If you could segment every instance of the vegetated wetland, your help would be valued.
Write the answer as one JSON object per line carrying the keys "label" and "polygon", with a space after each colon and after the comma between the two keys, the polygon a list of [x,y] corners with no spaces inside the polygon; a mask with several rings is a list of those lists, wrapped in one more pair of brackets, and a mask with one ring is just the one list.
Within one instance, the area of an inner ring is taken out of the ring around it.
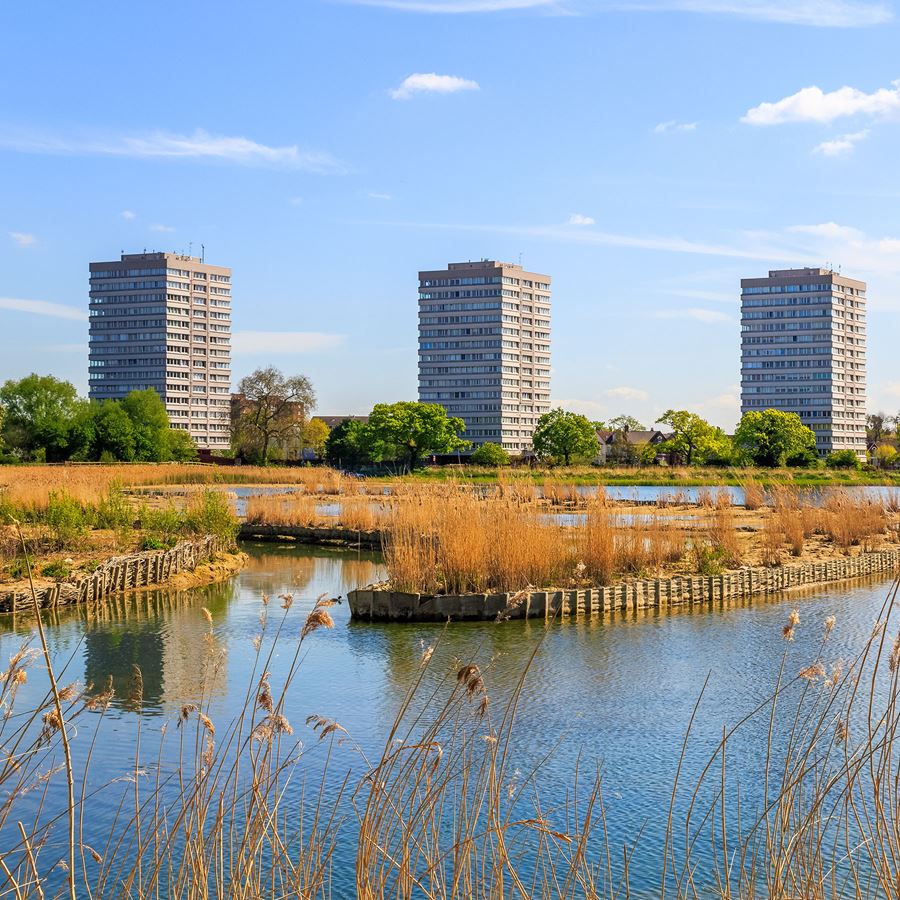
{"label": "vegetated wetland", "polygon": [[[246,501],[246,516],[384,531],[384,553],[247,543],[249,566],[228,582],[188,591],[153,590],[44,614],[44,635],[58,689],[51,692],[33,617],[0,618],[1,676],[0,843],[6,883],[26,897],[89,890],[93,896],[197,896],[201,884],[218,896],[500,896],[573,897],[656,896],[695,897],[893,896],[899,799],[892,791],[900,642],[886,581],[845,583],[759,601],[541,622],[380,625],[351,623],[343,596],[359,585],[386,581],[448,590],[631,576],[641,572],[802,558],[804,554],[852,554],[896,542],[897,504],[893,495],[839,490],[813,494],[747,480],[738,508],[733,491],[661,492],[651,504],[620,501],[549,477],[539,484],[503,476],[497,485],[370,483],[322,470],[295,470],[289,483],[250,481],[242,499],[223,481],[189,489],[167,478],[69,483],[62,505],[92,528],[104,504],[127,504],[121,525],[136,540],[156,514],[234,527],[233,501]],[[55,486],[5,491],[5,501],[39,535],[52,534]]]}
{"label": "vegetated wetland", "polygon": [[[399,626],[351,624],[346,605],[319,602],[387,574],[380,554],[251,544],[249,566],[228,583],[187,591],[148,591],[94,608],[72,608],[45,618],[45,634],[65,705],[75,784],[78,896],[90,884],[94,896],[194,896],[205,879],[216,896],[496,896],[501,876],[508,896],[624,896],[625,860],[630,897],[658,897],[668,858],[668,897],[887,896],[893,865],[871,882],[873,844],[854,839],[848,861],[840,801],[848,784],[860,811],[866,804],[867,745],[875,744],[875,770],[890,779],[883,757],[894,753],[883,726],[869,742],[867,696],[889,727],[895,722],[896,665],[891,650],[900,617],[884,607],[887,583],[859,583],[760,602],[679,611],[619,614],[569,622]],[[59,730],[41,714],[27,729],[48,739],[19,793],[8,793],[0,806],[4,861],[25,896],[35,896],[34,870],[49,895],[66,890],[67,828],[65,771],[47,775],[62,759]],[[8,667],[3,694],[12,714],[2,724],[4,749],[32,710],[48,712],[46,672],[26,659]],[[1,658],[13,657],[35,623],[2,618]],[[763,809],[767,758],[771,832],[750,833]],[[885,641],[880,663],[856,658],[870,641],[877,620],[876,642]],[[5,793],[31,764],[22,741],[19,770],[3,769]],[[222,792],[237,812],[236,833],[220,824]],[[245,763],[234,784],[218,761],[235,759],[239,745]],[[728,738],[724,760],[717,753],[722,734],[759,706],[760,711]],[[686,835],[694,839],[691,880],[683,877]],[[740,831],[755,849],[742,874]],[[229,728],[247,702],[241,742]],[[724,890],[723,850],[731,862],[732,894]],[[392,737],[390,723],[406,703],[405,725]],[[600,772],[602,799],[589,806],[595,776]],[[504,724],[504,709],[516,699],[515,721]],[[468,832],[456,816],[463,795]],[[242,844],[244,826],[260,844]],[[89,683],[90,708],[77,698]],[[406,797],[410,803],[392,807],[387,797]],[[861,828],[878,829],[878,812]],[[141,878],[133,865],[143,847]],[[774,710],[765,700],[780,689]]]}

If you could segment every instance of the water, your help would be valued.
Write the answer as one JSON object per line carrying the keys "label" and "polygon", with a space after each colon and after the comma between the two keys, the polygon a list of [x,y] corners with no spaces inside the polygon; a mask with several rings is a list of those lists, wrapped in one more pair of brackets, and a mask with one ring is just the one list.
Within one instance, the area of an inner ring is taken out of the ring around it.
{"label": "water", "polygon": [[[350,623],[346,602],[331,608],[336,627],[313,634],[285,712],[304,743],[315,744],[315,737],[302,723],[312,713],[338,720],[368,753],[378,754],[392,718],[419,665],[422,648],[443,637],[432,664],[441,673],[455,660],[492,662],[486,678],[495,709],[502,705],[535,645],[541,644],[525,684],[514,741],[515,767],[525,772],[553,750],[538,779],[542,798],[549,805],[565,796],[578,758],[584,771],[600,765],[611,844],[618,852],[642,830],[641,849],[631,864],[632,896],[656,895],[669,798],[684,735],[705,679],[710,678],[684,763],[683,782],[692,785],[723,732],[770,693],[785,653],[787,673],[794,675],[814,657],[826,616],[835,615],[838,623],[828,643],[827,659],[850,658],[864,643],[881,608],[887,585],[882,582],[827,588],[814,594],[716,608],[623,614],[595,621],[478,623],[443,626]],[[137,714],[128,699],[134,663],[142,669],[144,684],[142,744],[152,762],[164,725],[174,734],[173,724],[183,703],[200,701],[209,657],[222,658],[209,680],[210,716],[221,726],[243,703],[263,594],[269,595],[272,614],[280,614],[278,595],[293,594],[285,637],[270,666],[274,688],[290,663],[299,629],[318,595],[345,596],[348,590],[386,576],[379,557],[369,553],[249,544],[250,565],[226,584],[190,591],[153,591],[106,605],[98,615],[81,608],[66,611],[47,625],[47,635],[56,666],[67,670],[60,680],[102,683],[111,674],[117,693],[93,751],[95,782],[127,776],[133,766]],[[761,721],[736,742],[744,816],[758,799],[767,727]],[[99,844],[112,819],[118,795],[108,791],[97,796],[86,825],[90,842]],[[337,852],[335,896],[352,896],[353,840],[345,840]],[[0,658],[5,660],[31,632],[28,623],[0,619]],[[82,765],[100,715],[88,713],[73,738],[76,766]],[[20,710],[39,700],[47,686],[35,670],[16,702]],[[795,642],[785,643],[781,631],[790,610],[797,607],[802,617]],[[171,772],[176,764],[176,741],[163,743],[163,767]],[[359,758],[339,750],[331,766],[359,769]],[[57,779],[44,802],[49,810],[63,801],[63,783]],[[212,646],[204,638],[209,629],[200,607],[208,608],[213,618]],[[25,798],[17,817],[28,818],[27,804],[38,802],[39,791]],[[676,822],[686,809],[689,791],[676,804]]]}

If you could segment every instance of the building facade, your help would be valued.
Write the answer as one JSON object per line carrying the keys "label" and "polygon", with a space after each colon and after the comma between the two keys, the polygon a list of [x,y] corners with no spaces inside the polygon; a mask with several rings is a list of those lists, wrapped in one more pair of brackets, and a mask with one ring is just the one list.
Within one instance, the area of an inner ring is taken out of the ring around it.
{"label": "building facade", "polygon": [[231,359],[231,269],[207,264],[197,257],[155,252],[122,255],[119,261],[90,262],[89,397],[96,400],[122,399],[132,390],[152,388],[162,396],[172,426],[188,431],[200,449],[222,450],[229,446]]}
{"label": "building facade", "polygon": [[815,432],[818,452],[822,457],[833,451],[851,449],[864,459],[866,450],[866,284],[821,267],[770,271],[768,277],[741,279],[742,377],[741,412],[771,408],[798,413],[803,423]]}
{"label": "building facade", "polygon": [[550,341],[551,277],[526,271],[519,265],[483,260],[475,262],[451,263],[446,269],[419,272],[419,401],[442,404],[450,415],[463,419],[466,425],[465,437],[475,447],[488,442],[500,444],[509,452],[528,451],[538,418],[550,410]]}

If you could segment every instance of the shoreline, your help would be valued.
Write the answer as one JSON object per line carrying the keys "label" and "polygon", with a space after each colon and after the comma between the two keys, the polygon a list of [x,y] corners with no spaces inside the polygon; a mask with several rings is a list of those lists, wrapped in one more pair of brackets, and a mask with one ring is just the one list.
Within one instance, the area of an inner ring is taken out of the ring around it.
{"label": "shoreline", "polygon": [[667,608],[671,606],[709,604],[721,601],[745,599],[881,575],[896,577],[900,567],[900,548],[866,553],[825,562],[767,568],[747,567],[717,575],[675,576],[662,579],[637,579],[601,587],[532,590],[458,595],[437,595],[393,590],[386,585],[371,585],[347,593],[353,620],[390,622],[503,621],[511,619],[541,618],[549,620],[557,616],[591,617],[612,612]]}
{"label": "shoreline", "polygon": [[[62,581],[42,587],[36,587],[35,593],[41,610],[99,601],[125,592],[150,588],[167,587],[182,589],[214,583],[235,575],[245,564],[248,555],[218,537],[210,535],[202,539],[181,541],[169,550],[147,551],[109,558],[92,573],[70,582]],[[33,612],[33,600],[30,587],[18,585],[0,590],[0,613],[9,614]]]}

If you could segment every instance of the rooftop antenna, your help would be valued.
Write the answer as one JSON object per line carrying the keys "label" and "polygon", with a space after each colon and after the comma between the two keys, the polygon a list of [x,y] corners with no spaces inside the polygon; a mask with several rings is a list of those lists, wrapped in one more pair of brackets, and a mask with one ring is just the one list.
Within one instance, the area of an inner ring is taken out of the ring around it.
{"label": "rooftop antenna", "polygon": [[201,243],[201,263],[205,262],[205,245]]}
{"label": "rooftop antenna", "polygon": [[521,251],[519,252],[518,261],[520,267],[522,264],[523,259],[523,255]]}

